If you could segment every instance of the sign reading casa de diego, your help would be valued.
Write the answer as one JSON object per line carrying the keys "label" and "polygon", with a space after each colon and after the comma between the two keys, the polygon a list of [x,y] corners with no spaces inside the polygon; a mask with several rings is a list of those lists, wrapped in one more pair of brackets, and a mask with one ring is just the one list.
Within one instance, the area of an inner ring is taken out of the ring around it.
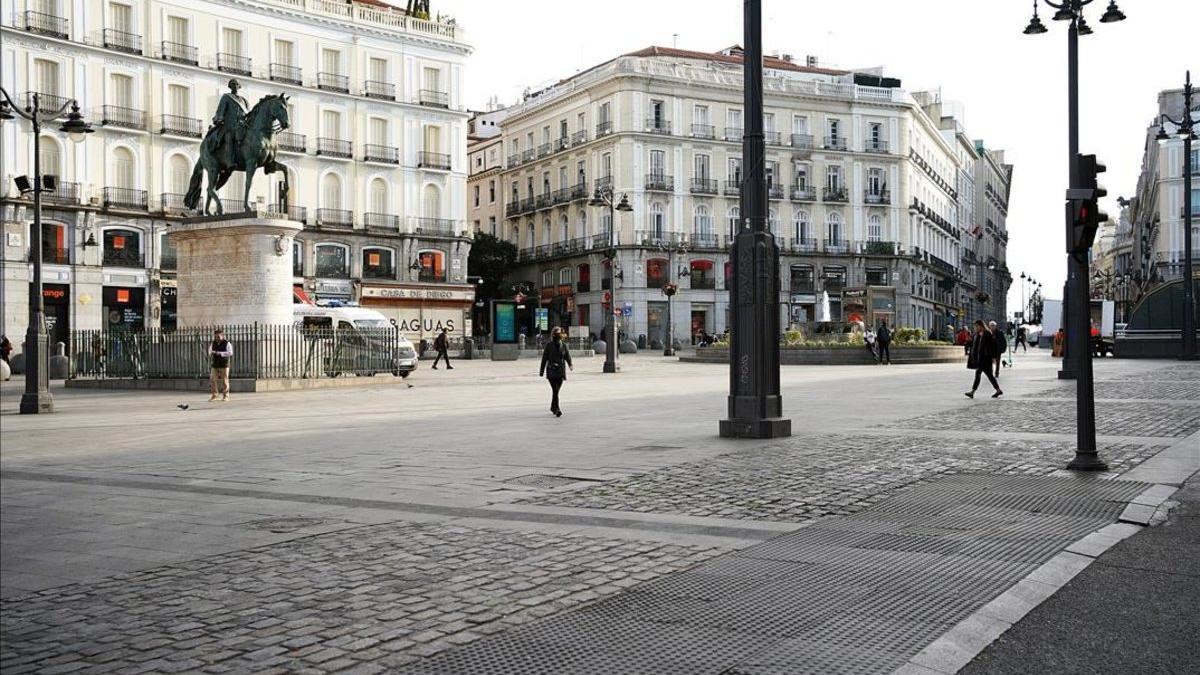
{"label": "sign reading casa de diego", "polygon": [[387,287],[378,286],[363,286],[362,295],[366,297],[439,301],[472,301],[475,297],[472,289],[464,290],[421,288]]}

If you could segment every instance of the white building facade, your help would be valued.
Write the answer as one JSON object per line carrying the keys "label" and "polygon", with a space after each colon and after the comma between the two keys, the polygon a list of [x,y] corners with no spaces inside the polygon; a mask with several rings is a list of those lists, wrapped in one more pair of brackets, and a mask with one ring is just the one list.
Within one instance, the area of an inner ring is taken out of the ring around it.
{"label": "white building facade", "polygon": [[[305,225],[292,250],[296,289],[314,300],[356,301],[376,306],[417,335],[448,321],[460,326],[473,297],[465,278],[470,236],[465,214],[467,114],[462,103],[463,63],[470,51],[463,30],[452,22],[425,21],[377,0],[3,0],[0,51],[4,65],[0,84],[23,104],[37,91],[44,106],[74,99],[97,131],[75,146],[48,123],[41,137],[41,171],[59,178],[59,188],[42,196],[47,311],[55,339],[63,340],[70,329],[173,327],[175,255],[165,235],[177,218],[193,216],[181,203],[218,100],[235,78],[251,106],[266,94],[287,94],[291,127],[277,134],[278,160],[287,167],[291,188],[288,213]],[[13,190],[13,177],[33,174],[30,125],[19,119],[0,125],[0,168],[4,241],[0,296],[0,330],[11,337],[23,335],[27,321],[31,199]],[[282,211],[277,187],[283,178],[258,172],[250,190],[251,209]],[[240,210],[243,176],[236,173],[221,192],[227,211]]]}
{"label": "white building facade", "polygon": [[[733,49],[714,54],[653,47],[613,59],[533,95],[509,110],[503,124],[505,221],[503,235],[521,249],[521,267],[513,277],[532,282],[555,325],[585,326],[597,334],[610,312],[604,254],[616,229],[618,279],[615,300],[626,334],[653,342],[665,335],[667,300],[662,286],[677,283],[672,310],[674,334],[679,338],[726,328],[729,248],[738,220],[744,118],[740,51]],[[784,326],[824,320],[900,324],[939,334],[963,309],[958,285],[963,275],[963,234],[958,222],[959,162],[954,146],[916,100],[887,77],[795,64],[788,58],[765,59],[764,95],[770,227],[781,247],[780,310]],[[607,210],[586,206],[591,194],[611,187],[617,196],[627,195],[633,212],[617,214],[613,225]]]}

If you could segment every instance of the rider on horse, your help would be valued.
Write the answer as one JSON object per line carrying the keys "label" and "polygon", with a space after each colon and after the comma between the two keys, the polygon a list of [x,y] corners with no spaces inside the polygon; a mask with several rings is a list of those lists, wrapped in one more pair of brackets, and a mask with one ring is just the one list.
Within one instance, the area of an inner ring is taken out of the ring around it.
{"label": "rider on horse", "polygon": [[249,108],[247,100],[238,94],[240,83],[235,79],[231,79],[228,83],[230,91],[222,95],[210,128],[206,136],[205,142],[213,156],[222,156],[217,153],[223,153],[223,159],[229,164],[233,164],[245,130],[245,121]]}

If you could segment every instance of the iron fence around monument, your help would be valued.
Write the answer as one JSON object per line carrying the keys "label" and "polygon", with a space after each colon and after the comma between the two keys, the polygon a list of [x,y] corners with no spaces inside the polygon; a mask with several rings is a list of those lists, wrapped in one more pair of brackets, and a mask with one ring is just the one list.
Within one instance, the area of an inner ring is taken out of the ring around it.
{"label": "iron fence around monument", "polygon": [[[351,375],[402,374],[412,370],[416,355],[413,345],[394,327],[363,327],[320,325],[251,325],[221,326],[234,351],[230,361],[230,379],[308,379],[337,377]],[[71,379],[201,379],[209,377],[211,361],[208,351],[216,327],[192,327],[173,330],[152,329],[142,330],[110,329],[72,331],[69,349]]]}

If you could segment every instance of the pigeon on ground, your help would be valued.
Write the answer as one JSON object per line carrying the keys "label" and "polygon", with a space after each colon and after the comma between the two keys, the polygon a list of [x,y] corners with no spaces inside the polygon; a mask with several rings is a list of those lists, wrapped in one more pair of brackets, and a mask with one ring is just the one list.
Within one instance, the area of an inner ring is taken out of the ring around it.
{"label": "pigeon on ground", "polygon": [[407,383],[407,388],[413,388],[414,385],[410,383]]}
{"label": "pigeon on ground", "polygon": [[177,408],[181,410],[185,410],[185,411],[189,409],[189,404],[183,403],[179,404],[177,404]]}

